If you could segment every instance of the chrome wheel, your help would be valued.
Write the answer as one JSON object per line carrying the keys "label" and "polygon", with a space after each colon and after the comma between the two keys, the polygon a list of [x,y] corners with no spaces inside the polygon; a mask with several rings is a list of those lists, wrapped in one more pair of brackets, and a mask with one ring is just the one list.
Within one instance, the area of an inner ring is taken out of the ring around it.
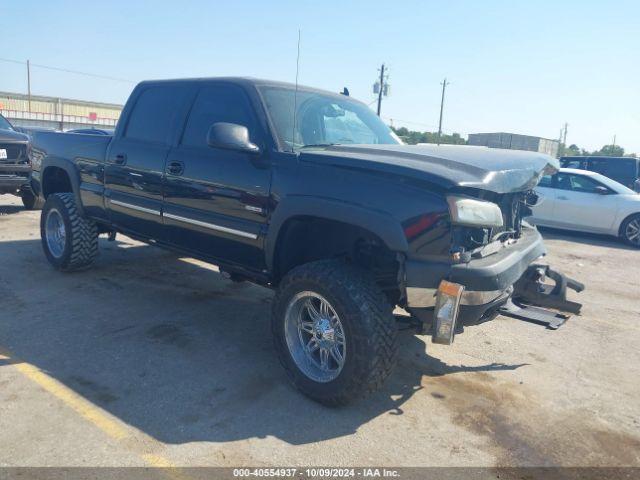
{"label": "chrome wheel", "polygon": [[48,213],[45,225],[45,232],[46,240],[49,251],[53,257],[60,258],[64,253],[66,242],[66,231],[64,221],[60,212],[56,209],[51,209]]}
{"label": "chrome wheel", "polygon": [[317,382],[327,383],[338,377],[344,365],[346,357],[346,339],[342,324],[336,312],[327,300],[319,294],[309,291],[299,293],[292,298],[287,307],[284,325],[286,342],[292,358],[299,369],[309,378]]}
{"label": "chrome wheel", "polygon": [[635,245],[640,245],[640,218],[636,218],[628,223],[625,230],[625,236],[627,240],[631,243]]}

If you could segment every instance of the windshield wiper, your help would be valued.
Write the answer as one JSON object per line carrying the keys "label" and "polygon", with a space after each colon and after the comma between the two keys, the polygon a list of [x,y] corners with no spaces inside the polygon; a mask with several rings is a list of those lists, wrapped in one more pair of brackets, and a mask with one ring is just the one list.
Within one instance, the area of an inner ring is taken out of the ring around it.
{"label": "windshield wiper", "polygon": [[306,144],[299,148],[303,149],[301,148],[323,147],[327,147],[336,145],[340,145],[337,143],[320,143],[316,144]]}

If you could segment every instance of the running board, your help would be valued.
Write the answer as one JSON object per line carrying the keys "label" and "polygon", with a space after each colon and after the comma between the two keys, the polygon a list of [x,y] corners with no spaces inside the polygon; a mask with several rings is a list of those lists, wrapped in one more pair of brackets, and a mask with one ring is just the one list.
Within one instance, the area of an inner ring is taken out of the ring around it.
{"label": "running board", "polygon": [[525,321],[545,326],[549,329],[556,330],[566,322],[570,317],[570,315],[559,313],[536,307],[523,304],[519,305],[515,304],[511,299],[499,309],[500,314]]}
{"label": "running board", "polygon": [[[583,305],[579,303],[567,300],[567,287],[579,293],[584,290],[585,285],[561,273],[551,269],[549,265],[534,264],[529,267],[522,276],[514,285],[514,292],[512,298],[499,309],[501,314],[533,323],[544,325],[550,329],[556,330],[571,317],[566,313],[579,314]],[[553,284],[544,283],[548,277],[555,283]],[[549,310],[540,307],[552,308],[561,312]]]}
{"label": "running board", "polygon": [[[552,269],[549,265],[535,264],[529,266],[525,272],[521,277],[514,285],[513,299],[519,304],[534,305],[540,307],[547,307],[574,314],[579,314],[583,304],[567,300],[567,288],[571,289],[577,292],[582,292],[585,288],[584,284],[568,277],[565,275]],[[545,283],[547,277],[552,280],[555,284],[549,284]]]}

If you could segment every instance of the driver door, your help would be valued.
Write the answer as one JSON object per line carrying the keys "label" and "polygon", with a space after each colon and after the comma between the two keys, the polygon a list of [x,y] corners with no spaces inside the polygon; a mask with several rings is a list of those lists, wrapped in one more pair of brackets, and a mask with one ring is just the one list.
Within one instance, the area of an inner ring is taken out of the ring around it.
{"label": "driver door", "polygon": [[[618,206],[618,195],[596,180],[586,175],[563,173],[558,173],[556,177],[556,205],[554,211],[554,223],[565,228],[597,232],[609,232],[615,219]],[[609,193],[603,193],[602,187]]]}
{"label": "driver door", "polygon": [[262,135],[250,103],[244,91],[237,86],[220,82],[201,85],[192,104],[181,138],[168,154],[165,169],[163,216],[167,240],[172,244],[184,250],[254,270],[261,270],[265,267],[262,247],[269,206],[271,171],[263,153],[258,155],[226,149],[212,147],[207,144],[207,134],[213,123],[224,122],[242,125],[248,128],[252,142],[262,145]]}

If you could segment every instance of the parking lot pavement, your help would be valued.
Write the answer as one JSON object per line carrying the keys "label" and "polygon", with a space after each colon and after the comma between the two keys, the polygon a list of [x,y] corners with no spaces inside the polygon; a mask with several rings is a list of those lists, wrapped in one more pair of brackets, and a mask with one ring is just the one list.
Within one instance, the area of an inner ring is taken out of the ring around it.
{"label": "parking lot pavement", "polygon": [[290,387],[272,349],[269,327],[271,291],[248,284],[237,284],[224,280],[214,267],[120,237],[113,244],[101,239],[101,256],[92,270],[71,274],[57,273],[46,263],[39,244],[39,212],[24,212],[15,197],[0,198],[0,465],[38,466],[203,465],[355,465],[432,466],[559,465],[640,466],[640,298],[640,253],[605,238],[546,232],[550,263],[588,285],[580,298],[585,304],[582,317],[574,317],[556,332],[506,317],[469,329],[450,347],[431,344],[427,338],[402,332],[400,364],[381,392],[348,408],[328,409],[311,402]]}

